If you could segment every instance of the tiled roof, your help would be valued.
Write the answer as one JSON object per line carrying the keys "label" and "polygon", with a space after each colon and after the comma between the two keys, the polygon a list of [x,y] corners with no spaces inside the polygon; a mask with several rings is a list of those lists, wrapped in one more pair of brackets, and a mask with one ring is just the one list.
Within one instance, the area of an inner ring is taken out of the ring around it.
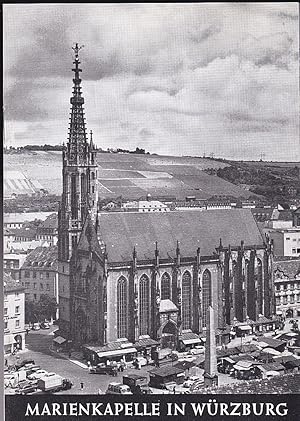
{"label": "tiled roof", "polygon": [[282,364],[284,364],[288,362],[297,360],[297,358],[293,355],[284,355],[282,356],[276,356],[275,355],[274,360],[276,360],[276,362],[278,362]]}
{"label": "tiled roof", "polygon": [[266,371],[280,371],[284,370],[284,366],[281,364],[277,362],[272,362],[274,363],[267,363],[259,365],[258,368],[261,368]]}
{"label": "tiled roof", "polygon": [[246,344],[244,345],[238,346],[237,349],[242,353],[250,353],[254,352],[258,350],[258,347],[254,344]]}
{"label": "tiled roof", "polygon": [[201,247],[201,254],[205,256],[212,256],[219,244],[219,239],[222,239],[223,246],[239,246],[242,240],[246,246],[263,246],[263,240],[256,223],[249,209],[232,209],[228,210],[215,210],[207,211],[188,210],[183,212],[177,211],[162,213],[157,212],[149,213],[133,213],[129,212],[105,213],[99,213],[99,223],[98,236],[106,245],[109,262],[131,261],[134,247],[136,247],[138,260],[145,260],[154,259],[155,243],[157,240],[160,258],[175,258],[177,241],[179,241],[180,252],[182,257],[191,257],[196,255],[197,248]]}
{"label": "tiled roof", "polygon": [[191,332],[183,332],[183,334],[182,332],[180,336],[179,334],[179,340],[184,340],[195,339],[199,339],[199,335],[195,334],[197,333]]}
{"label": "tiled roof", "polygon": [[134,343],[134,347],[137,348],[145,347],[150,346],[155,346],[159,345],[159,342],[154,340],[150,338],[143,338],[145,339],[140,339],[136,342]]}
{"label": "tiled roof", "polygon": [[166,377],[172,375],[179,374],[185,371],[181,368],[174,366],[167,365],[162,367],[149,371],[150,374],[157,375],[162,377]]}
{"label": "tiled roof", "polygon": [[39,228],[50,228],[57,229],[58,227],[58,217],[56,213],[52,213],[54,214],[48,216],[46,220],[41,224]]}
{"label": "tiled roof", "polygon": [[178,368],[183,370],[187,370],[196,365],[195,364],[194,362],[186,361],[180,361],[174,364],[174,366]]}
{"label": "tiled roof", "polygon": [[289,210],[283,210],[279,212],[278,220],[286,221],[290,221],[293,220],[293,212]]}
{"label": "tiled roof", "polygon": [[217,357],[220,358],[221,358],[238,354],[241,352],[235,347],[231,347],[233,348],[229,348],[225,350],[224,351],[223,349],[217,350]]}
{"label": "tiled roof", "polygon": [[[282,375],[263,380],[261,379],[257,380],[245,381],[238,383],[238,392],[242,394],[261,394],[265,393],[280,394],[284,394],[299,393],[300,387],[300,373],[294,373],[292,374]],[[229,384],[223,385],[217,388],[203,388],[195,393],[208,394],[213,393],[224,394],[235,394],[237,389],[237,383],[231,385]]]}
{"label": "tiled roof", "polygon": [[287,260],[283,260],[283,259],[275,261],[274,262],[273,270],[275,271],[278,270],[284,273],[290,279],[291,279],[295,278],[298,273],[299,275],[300,269],[300,259],[298,258],[299,259]]}
{"label": "tiled roof", "polygon": [[16,237],[24,237],[30,239],[35,239],[37,230],[33,228],[24,227],[22,228],[18,228],[10,229],[10,234],[15,236]]}
{"label": "tiled roof", "polygon": [[285,344],[286,344],[286,342],[275,339],[268,337],[260,337],[259,340],[258,344],[261,346],[260,344],[264,344],[268,345],[264,348],[269,347],[273,348],[275,349]]}
{"label": "tiled roof", "polygon": [[38,247],[33,250],[28,254],[24,263],[21,269],[34,268],[42,268],[44,271],[46,267],[47,268],[52,270],[56,270],[57,268],[58,251],[57,246],[52,246],[50,247]]}
{"label": "tiled roof", "polygon": [[95,352],[97,353],[111,351],[119,350],[124,349],[131,347],[132,347],[132,344],[126,340],[122,341],[121,340],[119,341],[109,343],[106,345],[105,346],[89,344],[84,345],[85,348]]}
{"label": "tiled roof", "polygon": [[3,274],[4,292],[20,291],[25,289],[20,282],[13,280],[10,275],[9,275],[5,273]]}

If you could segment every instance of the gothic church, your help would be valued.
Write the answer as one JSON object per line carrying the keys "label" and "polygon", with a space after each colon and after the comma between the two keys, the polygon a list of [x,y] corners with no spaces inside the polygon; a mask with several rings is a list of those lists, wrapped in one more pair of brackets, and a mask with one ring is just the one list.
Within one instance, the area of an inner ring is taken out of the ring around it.
{"label": "gothic church", "polygon": [[71,98],[71,113],[68,141],[63,153],[63,191],[59,214],[59,281],[60,331],[63,336],[77,344],[97,344],[101,346],[123,339],[135,345],[140,341],[154,341],[162,346],[170,345],[170,341],[177,347],[179,337],[188,338],[202,333],[206,328],[206,315],[208,306],[212,305],[215,311],[215,325],[221,329],[235,321],[257,320],[260,315],[271,317],[274,311],[274,295],[272,277],[272,246],[265,243],[250,211],[246,209],[213,210],[205,211],[190,210],[161,213],[114,212],[103,213],[97,211],[98,196],[96,151],[91,132],[89,141],[86,131],[80,73],[79,49],[76,43],[74,65],[73,94]]}

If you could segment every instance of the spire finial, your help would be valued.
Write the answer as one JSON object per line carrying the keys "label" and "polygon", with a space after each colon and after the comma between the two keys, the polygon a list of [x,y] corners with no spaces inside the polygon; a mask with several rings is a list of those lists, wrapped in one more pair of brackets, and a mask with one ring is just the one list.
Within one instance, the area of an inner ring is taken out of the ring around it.
{"label": "spire finial", "polygon": [[73,50],[75,55],[75,60],[78,60],[78,54],[80,50],[85,46],[83,45],[82,44],[79,48],[78,43],[75,43],[75,46],[72,47]]}

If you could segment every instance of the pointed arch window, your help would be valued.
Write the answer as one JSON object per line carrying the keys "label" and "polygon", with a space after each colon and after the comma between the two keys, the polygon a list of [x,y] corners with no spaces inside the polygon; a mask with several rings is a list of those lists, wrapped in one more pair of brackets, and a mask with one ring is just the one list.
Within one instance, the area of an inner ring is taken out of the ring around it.
{"label": "pointed arch window", "polygon": [[170,275],[166,272],[162,275],[161,282],[161,299],[163,300],[172,298],[171,297],[171,282]]}
{"label": "pointed arch window", "polygon": [[257,296],[258,312],[262,314],[263,312],[263,272],[262,261],[259,259],[257,259]]}
{"label": "pointed arch window", "polygon": [[128,329],[128,283],[125,277],[123,276],[118,279],[117,286],[117,334],[118,338],[126,338]]}
{"label": "pointed arch window", "polygon": [[77,219],[78,215],[77,210],[77,193],[76,188],[77,190],[76,183],[76,176],[74,173],[71,177],[71,211],[72,219]]}
{"label": "pointed arch window", "polygon": [[150,282],[148,276],[144,274],[140,279],[139,284],[139,327],[140,335],[144,335],[148,334],[149,330],[150,303]]}
{"label": "pointed arch window", "polygon": [[211,276],[211,272],[207,269],[206,269],[203,274],[202,281],[202,314],[203,326],[206,326],[207,322],[207,311],[208,307],[212,305],[212,293]]}
{"label": "pointed arch window", "polygon": [[185,329],[190,329],[191,327],[191,293],[192,293],[191,289],[192,285],[191,282],[192,280],[190,272],[186,271],[185,271],[182,278],[182,328]]}

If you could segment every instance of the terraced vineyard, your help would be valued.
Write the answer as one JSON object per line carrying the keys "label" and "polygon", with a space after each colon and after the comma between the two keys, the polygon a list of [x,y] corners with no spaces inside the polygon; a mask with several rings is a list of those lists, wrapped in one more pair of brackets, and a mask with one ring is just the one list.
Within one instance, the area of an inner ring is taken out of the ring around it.
{"label": "terraced vineyard", "polygon": [[[249,192],[242,189],[218,177],[206,174],[202,171],[209,168],[216,169],[226,167],[224,163],[208,159],[192,157],[177,157],[150,155],[120,154],[98,153],[97,158],[99,169],[99,192],[100,198],[108,198],[121,196],[126,199],[136,199],[149,193],[153,196],[171,196],[182,199],[189,195],[204,199],[216,195],[225,195],[249,197]],[[53,151],[46,152],[39,151],[4,155],[4,171],[19,171],[28,179],[39,184],[51,194],[61,194],[62,184],[62,165],[61,152]],[[10,173],[6,172],[8,178]]]}

